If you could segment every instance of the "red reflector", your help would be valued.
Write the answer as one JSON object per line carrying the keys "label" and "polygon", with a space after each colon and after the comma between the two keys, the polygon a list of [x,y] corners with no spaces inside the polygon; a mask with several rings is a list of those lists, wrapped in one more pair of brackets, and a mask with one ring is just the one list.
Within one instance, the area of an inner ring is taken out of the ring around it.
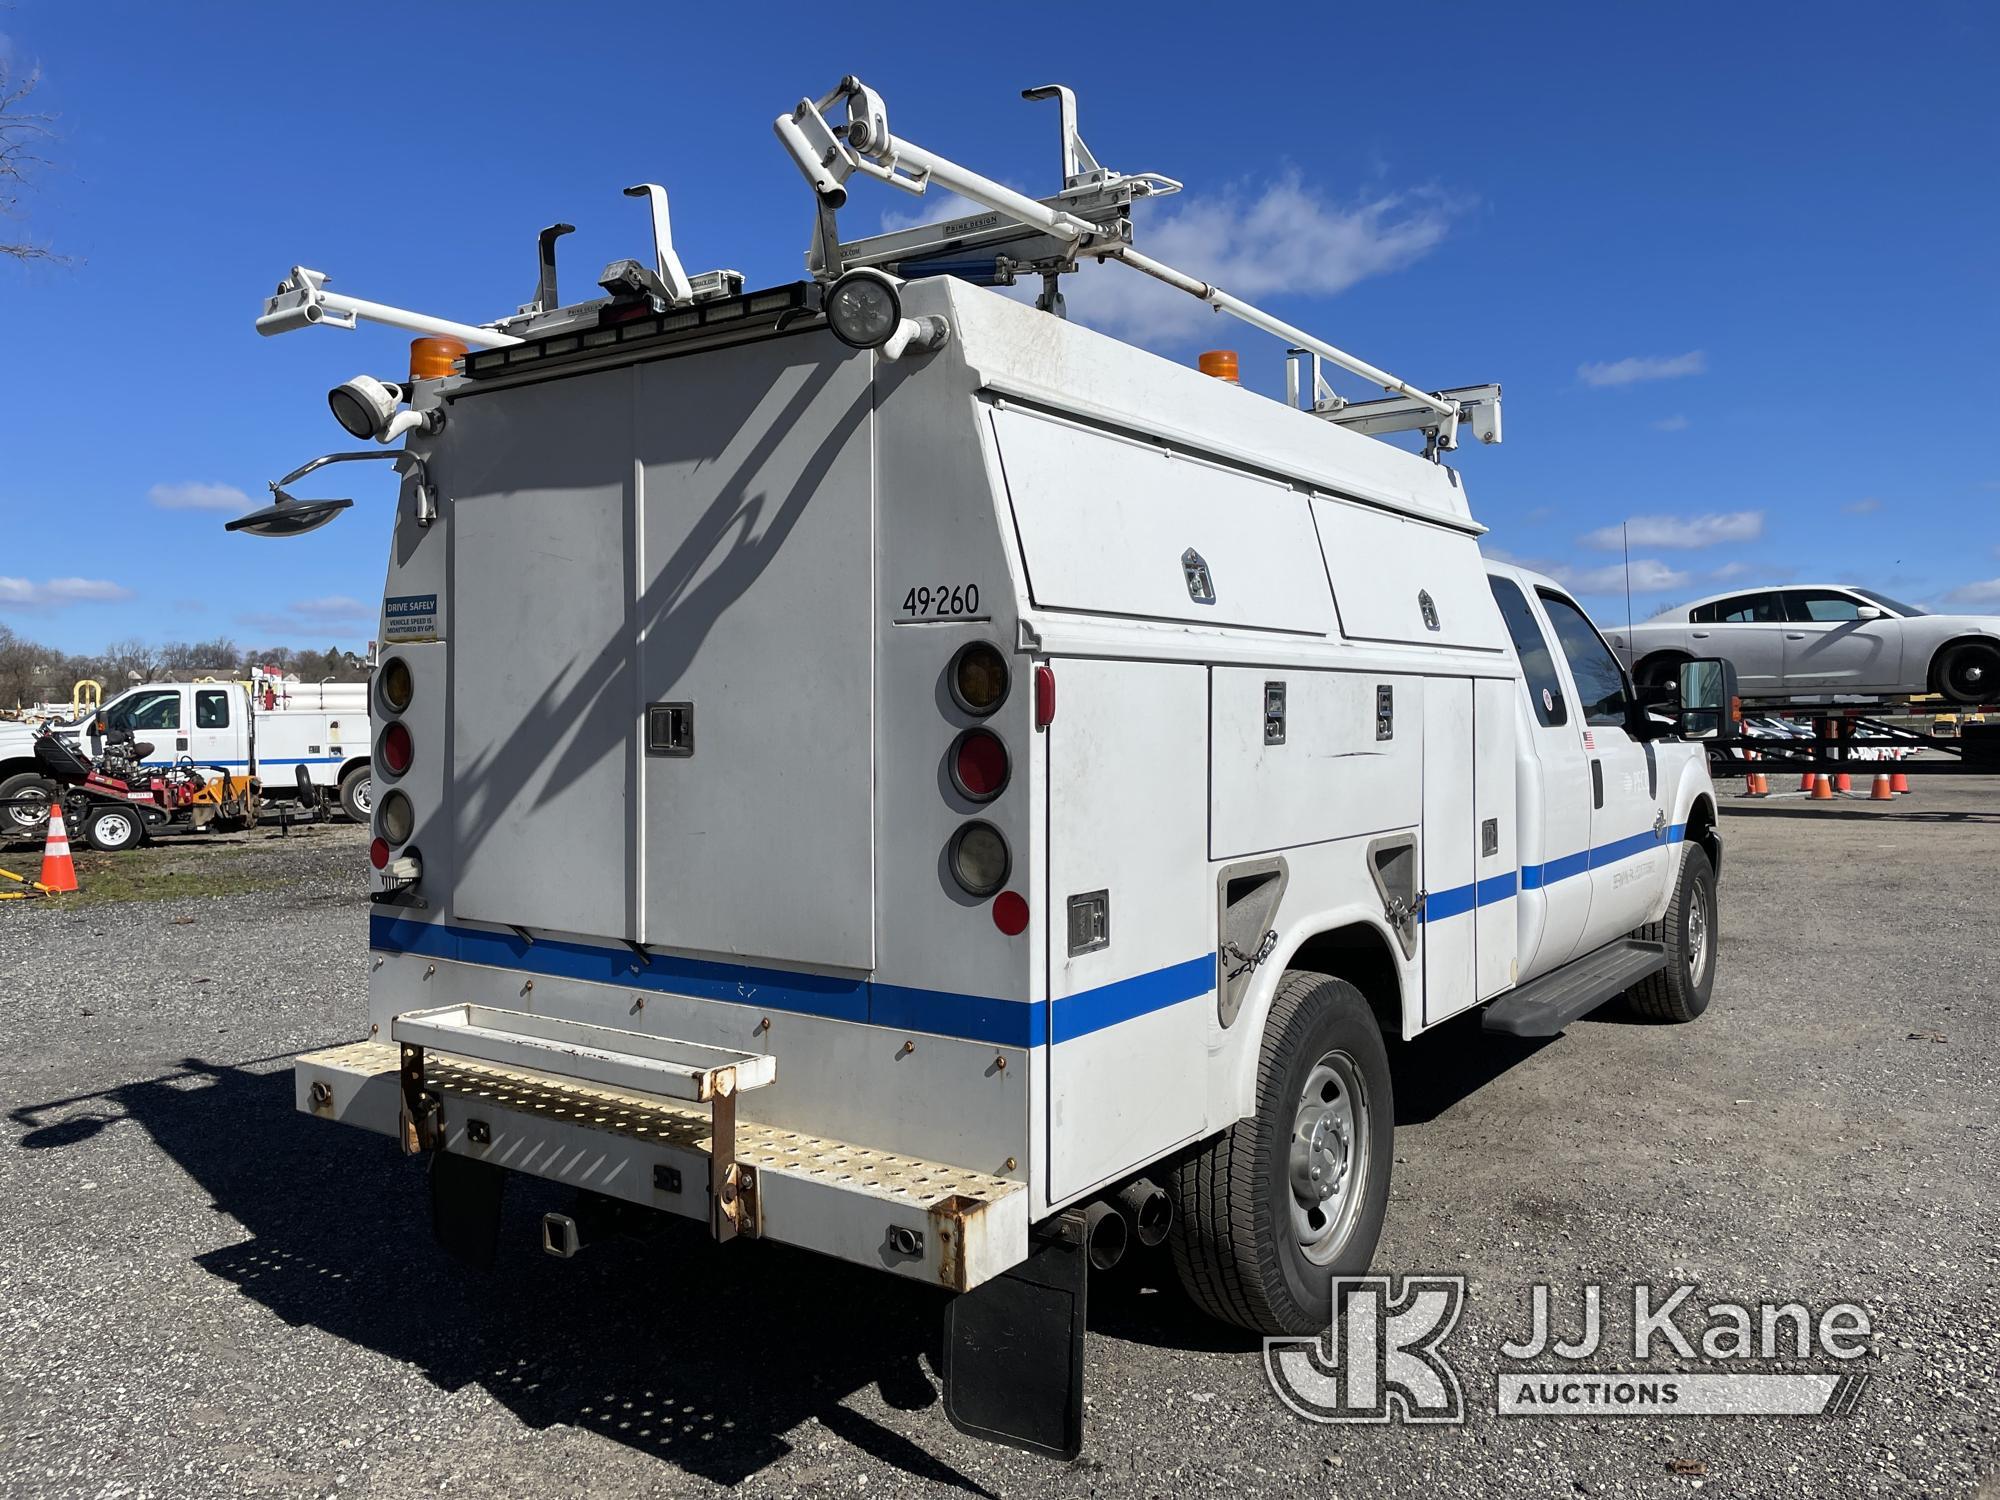
{"label": "red reflector", "polygon": [[407,771],[413,759],[413,745],[412,736],[404,723],[394,721],[384,733],[382,741],[382,753],[385,766],[391,773],[399,775]]}
{"label": "red reflector", "polygon": [[983,729],[972,729],[960,736],[953,755],[953,774],[959,790],[975,801],[986,801],[997,795],[1007,783],[1009,771],[1007,752],[998,737]]}
{"label": "red reflector", "polygon": [[1035,717],[1037,729],[1044,729],[1054,720],[1056,709],[1056,680],[1052,665],[1044,663],[1035,667]]}
{"label": "red reflector", "polygon": [[384,838],[376,837],[369,846],[369,857],[371,865],[378,870],[385,868],[390,858],[390,846]]}
{"label": "red reflector", "polygon": [[1026,929],[1030,915],[1028,903],[1019,893],[1010,891],[1001,893],[994,901],[992,907],[993,918],[996,926],[1003,934],[1010,936],[1018,935]]}

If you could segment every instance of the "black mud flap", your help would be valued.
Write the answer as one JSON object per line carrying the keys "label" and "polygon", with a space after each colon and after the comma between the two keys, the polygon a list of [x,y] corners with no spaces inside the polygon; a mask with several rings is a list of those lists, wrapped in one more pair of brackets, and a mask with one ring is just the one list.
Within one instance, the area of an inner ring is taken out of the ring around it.
{"label": "black mud flap", "polygon": [[1072,1461],[1080,1454],[1083,1440],[1084,1349],[1088,1263],[1081,1212],[1072,1212],[1035,1231],[1035,1248],[1021,1265],[950,1302],[945,1315],[943,1373],[944,1407],[951,1424],[968,1435]]}
{"label": "black mud flap", "polygon": [[430,1153],[429,1180],[432,1232],[437,1244],[456,1260],[475,1270],[490,1271],[496,1258],[501,1217],[505,1170],[493,1163],[440,1150]]}

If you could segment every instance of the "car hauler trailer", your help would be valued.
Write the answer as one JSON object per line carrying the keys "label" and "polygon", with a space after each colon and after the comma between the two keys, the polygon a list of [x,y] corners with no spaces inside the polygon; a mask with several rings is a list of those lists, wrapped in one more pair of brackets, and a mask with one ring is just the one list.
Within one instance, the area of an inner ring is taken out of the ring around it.
{"label": "car hauler trailer", "polygon": [[[1622,991],[1659,1020],[1697,1016],[1714,983],[1718,835],[1704,752],[1643,708],[1583,614],[1551,581],[1485,562],[1452,453],[1462,427],[1499,439],[1499,389],[1425,393],[1131,249],[1129,203],[1175,183],[1106,172],[1083,149],[1061,90],[1064,189],[1032,201],[889,134],[882,101],[853,80],[777,122],[816,195],[811,279],[747,293],[733,272],[686,273],[654,187],[655,255],[606,268],[601,299],[561,302],[548,230],[536,299],[513,318],[467,326],[336,295],[301,267],[265,306],[266,331],[367,318],[420,333],[410,382],[357,377],[331,396],[344,426],[384,441],[401,477],[373,707],[405,747],[400,770],[378,757],[367,1039],[297,1060],[300,1109],[396,1137],[429,1160],[436,1231],[462,1254],[490,1257],[501,1182],[514,1170],[948,1289],[946,1408],[966,1430],[1060,1453],[1079,1444],[1085,1256],[1115,1250],[1120,1200],[1148,1236],[1169,1230],[1188,1292],[1214,1315],[1277,1335],[1327,1328],[1333,1276],[1367,1268],[1388,1198],[1393,1113],[1385,1045],[1483,1005],[1489,1028],[1543,1036]],[[1261,397],[1062,320],[1058,278],[1084,256],[1126,260],[1282,338],[1297,351],[1296,406]],[[835,218],[855,175],[953,188],[981,206],[970,219],[848,245]],[[347,505],[293,495],[236,526],[291,535]],[[1682,707],[1727,737],[1725,678],[1692,663]],[[1388,395],[1346,404],[1320,378],[1325,362],[1359,373]],[[1039,308],[972,283],[1041,274]],[[574,1250],[573,1222],[549,1216],[548,1248]],[[1423,456],[1367,434],[1421,432]]]}

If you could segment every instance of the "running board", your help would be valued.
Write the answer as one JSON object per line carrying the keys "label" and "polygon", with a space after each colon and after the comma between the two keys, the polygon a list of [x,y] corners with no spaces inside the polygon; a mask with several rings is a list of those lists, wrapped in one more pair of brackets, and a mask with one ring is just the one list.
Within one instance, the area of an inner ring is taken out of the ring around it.
{"label": "running board", "polygon": [[1570,1024],[1666,966],[1669,958],[1662,944],[1628,938],[1595,951],[1531,981],[1490,1004],[1483,1015],[1484,1030],[1529,1038],[1554,1037]]}

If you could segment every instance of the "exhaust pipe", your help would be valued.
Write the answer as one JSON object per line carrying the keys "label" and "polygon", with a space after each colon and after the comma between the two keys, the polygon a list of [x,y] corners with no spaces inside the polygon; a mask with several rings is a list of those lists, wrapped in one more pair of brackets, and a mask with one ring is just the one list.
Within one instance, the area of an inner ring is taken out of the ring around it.
{"label": "exhaust pipe", "polygon": [[1147,1179],[1141,1178],[1128,1183],[1117,1195],[1116,1203],[1140,1244],[1147,1248],[1157,1247],[1165,1240],[1172,1223],[1173,1211],[1171,1201],[1164,1191]]}
{"label": "exhaust pipe", "polygon": [[1099,1200],[1088,1205],[1085,1211],[1085,1240],[1090,1265],[1093,1269],[1107,1271],[1115,1267],[1123,1257],[1127,1247],[1129,1234],[1124,1215],[1112,1204]]}

